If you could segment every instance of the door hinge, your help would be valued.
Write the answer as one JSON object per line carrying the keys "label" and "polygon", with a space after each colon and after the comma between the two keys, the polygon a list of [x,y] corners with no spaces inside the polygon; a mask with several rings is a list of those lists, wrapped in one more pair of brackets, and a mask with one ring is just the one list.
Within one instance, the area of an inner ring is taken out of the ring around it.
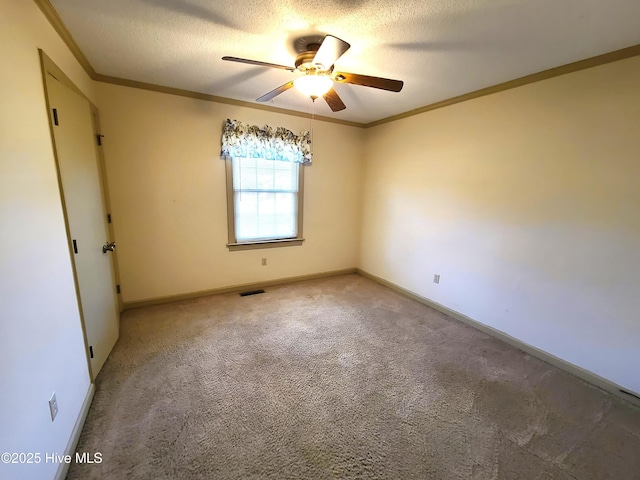
{"label": "door hinge", "polygon": [[102,144],[102,140],[101,140],[104,136],[105,135],[97,134],[96,133],[97,142],[98,146],[101,146]]}
{"label": "door hinge", "polygon": [[59,124],[57,110],[58,109],[54,108],[52,109],[53,113],[54,125],[58,126]]}
{"label": "door hinge", "polygon": [[93,347],[91,346],[89,346],[90,358],[94,359],[92,358],[94,358]]}
{"label": "door hinge", "polygon": [[111,216],[111,214],[107,214],[107,220],[109,224],[112,223]]}
{"label": "door hinge", "polygon": [[78,253],[77,242],[74,238],[73,241],[73,245],[74,253],[76,254]]}
{"label": "door hinge", "polygon": [[119,284],[117,285],[116,286],[116,291],[119,295],[121,293],[121,289]]}

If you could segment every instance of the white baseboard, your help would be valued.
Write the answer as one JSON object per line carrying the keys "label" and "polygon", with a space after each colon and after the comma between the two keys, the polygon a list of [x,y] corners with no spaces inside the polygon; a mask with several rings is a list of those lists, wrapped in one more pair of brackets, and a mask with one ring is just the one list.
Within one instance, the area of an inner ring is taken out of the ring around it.
{"label": "white baseboard", "polygon": [[640,394],[615,383],[536,347],[528,344],[499,330],[493,328],[431,300],[358,268],[357,273],[392,289],[419,302],[443,313],[476,329],[501,340],[508,344],[517,348],[586,382],[610,393],[636,406],[640,406]]}
{"label": "white baseboard", "polygon": [[[90,407],[92,402],[95,391],[95,385],[91,382],[72,432],[65,450],[64,454],[74,456],[77,445]],[[55,480],[65,480],[70,466],[71,465],[65,462],[60,462],[58,469],[56,473]]]}

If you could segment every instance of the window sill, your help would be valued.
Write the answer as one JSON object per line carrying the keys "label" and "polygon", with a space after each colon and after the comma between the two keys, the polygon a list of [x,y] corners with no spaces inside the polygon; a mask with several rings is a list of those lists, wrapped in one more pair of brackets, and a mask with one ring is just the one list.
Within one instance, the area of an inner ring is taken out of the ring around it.
{"label": "window sill", "polygon": [[235,251],[256,249],[273,248],[289,246],[301,246],[304,240],[303,238],[295,238],[293,239],[288,239],[270,240],[260,241],[241,243],[232,243],[226,244],[230,251]]}

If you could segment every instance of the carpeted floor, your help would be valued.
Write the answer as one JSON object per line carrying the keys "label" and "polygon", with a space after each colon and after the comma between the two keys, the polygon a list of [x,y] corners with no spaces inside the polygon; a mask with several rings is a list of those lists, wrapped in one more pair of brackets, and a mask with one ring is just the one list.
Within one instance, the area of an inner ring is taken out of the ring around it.
{"label": "carpeted floor", "polygon": [[559,479],[640,479],[640,410],[512,347],[356,274],[267,288],[265,294],[243,297],[234,293],[127,311],[122,318],[120,339],[97,380],[95,397],[78,445],[78,452],[102,453],[102,464],[72,465],[68,479]]}

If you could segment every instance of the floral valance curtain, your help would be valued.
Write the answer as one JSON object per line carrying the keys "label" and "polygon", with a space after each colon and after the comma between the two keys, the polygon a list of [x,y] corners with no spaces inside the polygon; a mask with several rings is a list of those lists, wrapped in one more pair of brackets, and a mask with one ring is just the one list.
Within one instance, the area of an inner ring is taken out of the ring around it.
{"label": "floral valance curtain", "polygon": [[236,120],[227,119],[223,127],[221,157],[225,159],[234,158],[258,158],[306,164],[311,164],[312,160],[311,145],[311,137],[309,132],[302,132],[299,136],[287,129],[280,127],[275,128],[268,126],[261,127],[253,125],[249,125]]}

